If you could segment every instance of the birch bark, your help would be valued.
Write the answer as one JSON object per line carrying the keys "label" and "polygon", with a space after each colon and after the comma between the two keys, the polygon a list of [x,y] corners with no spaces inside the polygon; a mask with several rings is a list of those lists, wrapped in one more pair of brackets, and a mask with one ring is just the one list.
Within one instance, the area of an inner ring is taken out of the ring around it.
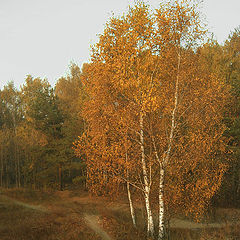
{"label": "birch bark", "polygon": [[[130,189],[129,175],[128,168],[127,170],[127,188],[129,203],[130,211],[132,219],[133,224],[136,229],[136,220],[135,213],[132,201]],[[126,157],[125,155],[126,161],[126,165],[128,162],[128,155],[126,151]]]}
{"label": "birch bark", "polygon": [[144,140],[143,123],[144,119],[143,118],[143,113],[141,110],[140,115],[140,136],[141,154],[141,158],[143,175],[144,185],[145,204],[147,213],[147,230],[148,234],[152,237],[154,236],[154,225],[152,213],[150,203],[150,183],[148,178],[147,171],[145,155]]}
{"label": "birch bark", "polygon": [[[162,159],[163,159],[161,164],[159,160],[160,165],[159,172],[159,224],[158,239],[161,240],[164,238],[165,225],[164,222],[164,176],[165,172],[164,169],[167,164],[168,164],[171,151],[172,147],[172,144],[174,136],[174,131],[176,127],[176,114],[178,106],[179,78],[181,60],[180,47],[179,49],[178,55],[177,72],[174,99],[174,107],[172,111],[171,126],[171,128],[169,136],[169,141],[167,149],[164,154]],[[155,148],[156,156],[157,154],[157,158],[159,161],[157,153]]]}
{"label": "birch bark", "polygon": [[161,240],[164,238],[164,225],[165,227],[164,220],[164,198],[163,200],[164,194],[164,170],[160,165],[159,185],[159,224],[158,239]]}
{"label": "birch bark", "polygon": [[130,185],[128,181],[127,183],[127,189],[129,202],[131,217],[132,217],[132,221],[135,228],[136,226],[136,220],[135,213],[132,201],[130,189]]}

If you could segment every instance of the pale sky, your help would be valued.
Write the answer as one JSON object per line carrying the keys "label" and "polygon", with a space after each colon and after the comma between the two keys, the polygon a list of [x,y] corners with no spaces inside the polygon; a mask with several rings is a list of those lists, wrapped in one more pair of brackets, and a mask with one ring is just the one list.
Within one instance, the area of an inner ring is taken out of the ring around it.
{"label": "pale sky", "polygon": [[[113,13],[117,15],[121,14],[127,10],[127,6],[133,3],[133,0],[0,0],[0,89],[10,81],[14,81],[16,88],[23,84],[27,75],[30,74],[35,77],[47,78],[53,87],[60,77],[66,75],[68,71],[70,62],[74,62],[80,66],[89,60],[90,52],[90,44],[94,44],[97,40],[97,34],[102,33],[106,22]],[[222,43],[226,40],[230,32],[240,25],[240,0],[205,0],[203,4],[203,12],[206,16],[209,28],[214,34],[219,42]],[[157,7],[161,0],[149,0],[150,6]]]}

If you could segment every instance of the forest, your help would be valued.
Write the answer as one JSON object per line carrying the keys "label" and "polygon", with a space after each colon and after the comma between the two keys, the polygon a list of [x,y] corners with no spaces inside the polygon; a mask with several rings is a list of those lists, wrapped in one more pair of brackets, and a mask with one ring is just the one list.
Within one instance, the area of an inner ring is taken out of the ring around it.
{"label": "forest", "polygon": [[[0,90],[0,189],[30,189],[44,191],[52,190],[83,189],[93,195],[109,197],[116,200],[119,195],[126,194],[129,204],[129,212],[133,225],[137,227],[134,208],[135,201],[143,201],[146,217],[146,232],[151,238],[165,239],[167,220],[180,213],[198,220],[208,208],[226,207],[237,208],[240,204],[240,28],[234,29],[222,45],[213,38],[209,37],[197,7],[188,1],[175,1],[170,4],[163,4],[153,12],[144,2],[139,2],[128,10],[123,16],[110,18],[98,41],[92,48],[91,61],[80,67],[72,62],[68,76],[60,77],[55,86],[51,86],[47,79],[34,78],[28,74],[24,83],[18,90],[11,81]],[[153,220],[154,211],[158,214],[158,221]]]}

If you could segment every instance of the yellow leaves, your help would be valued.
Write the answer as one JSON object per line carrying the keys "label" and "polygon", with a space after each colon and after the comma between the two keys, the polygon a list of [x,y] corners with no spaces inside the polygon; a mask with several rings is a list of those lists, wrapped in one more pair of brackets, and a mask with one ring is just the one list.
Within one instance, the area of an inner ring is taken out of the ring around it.
{"label": "yellow leaves", "polygon": [[169,42],[171,41],[180,46],[182,44],[191,44],[198,39],[201,39],[205,33],[201,26],[201,22],[199,18],[200,18],[198,14],[196,14],[196,10],[197,6],[191,3],[191,1],[181,1],[183,2],[176,1],[167,3],[169,4],[163,3],[161,4],[159,9],[157,9],[155,15],[157,20],[158,30],[162,36],[159,41],[163,42],[167,38]]}
{"label": "yellow leaves", "polygon": [[[158,172],[158,165],[155,155],[156,151],[163,159],[169,146],[171,129],[173,129],[172,143],[169,163],[166,167],[166,194],[164,198],[167,204],[175,208],[184,206],[190,212],[200,214],[209,199],[219,187],[224,169],[220,164],[219,154],[224,151],[224,145],[225,141],[222,137],[223,129],[221,107],[225,105],[224,95],[216,80],[205,67],[197,53],[185,45],[194,43],[200,32],[198,16],[194,10],[187,2],[183,0],[183,5],[178,4],[165,6],[156,11],[156,16],[152,17],[147,8],[141,9],[139,5],[130,10],[126,16],[120,19],[112,18],[101,37],[92,54],[92,62],[88,67],[85,76],[85,82],[90,100],[86,103],[83,114],[88,123],[87,140],[79,141],[76,145],[76,151],[79,156],[85,152],[88,167],[91,173],[89,180],[94,187],[94,191],[99,188],[111,188],[116,182],[116,176],[126,177],[127,170],[134,181],[138,181],[141,176],[141,159],[139,137],[141,129],[145,136],[144,143],[148,171]],[[157,192],[158,177],[152,179],[154,188],[153,193]],[[140,112],[144,118],[143,126],[139,126]],[[176,86],[178,86],[178,105],[175,104]],[[175,118],[173,123],[173,110],[176,106]],[[181,56],[180,66],[178,66],[178,60]],[[129,155],[126,161],[126,153]]]}

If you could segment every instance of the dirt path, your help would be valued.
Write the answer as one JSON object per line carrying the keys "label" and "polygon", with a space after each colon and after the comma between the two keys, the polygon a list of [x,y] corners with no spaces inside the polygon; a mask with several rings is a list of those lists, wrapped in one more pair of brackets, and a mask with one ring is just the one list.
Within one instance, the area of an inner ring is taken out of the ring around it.
{"label": "dirt path", "polygon": [[[175,218],[174,217],[171,221],[170,219],[170,227],[173,228],[191,229],[196,229],[213,228],[221,228],[227,225],[224,223],[199,223],[186,220],[179,219]],[[232,225],[231,222],[230,224]]]}
{"label": "dirt path", "polygon": [[47,209],[40,205],[33,205],[22,202],[14,199],[10,197],[4,195],[0,195],[0,202],[10,203],[30,209],[43,212],[47,212]]}
{"label": "dirt path", "polygon": [[[103,240],[112,240],[112,238],[108,235],[107,231],[106,233],[99,224],[99,217],[100,216],[96,215],[85,214],[84,217],[85,221],[90,228],[96,233],[100,236],[101,236]],[[51,208],[51,207],[47,209],[44,207],[40,205],[34,205],[25,203],[21,201],[16,200],[10,197],[1,194],[0,197],[0,203],[9,204],[13,204],[24,207],[29,209],[38,211],[43,212],[48,212],[54,209]],[[67,196],[66,202],[76,202],[77,200],[82,202],[82,201],[86,200],[85,201],[88,199],[74,198],[72,199]]]}
{"label": "dirt path", "polygon": [[108,234],[108,233],[103,230],[99,224],[99,216],[95,215],[93,215],[85,214],[84,219],[85,217],[86,222],[90,228],[100,236],[101,236],[103,240],[112,240],[112,239]]}
{"label": "dirt path", "polygon": [[[222,228],[226,226],[226,225],[231,226],[235,225],[236,221],[234,222],[230,221],[226,222],[222,222],[202,223],[198,223],[193,221],[182,219],[176,218],[174,218],[170,220],[170,227],[173,228],[188,229],[192,230],[196,229],[217,228]],[[88,197],[90,196],[84,195],[86,196],[70,197],[70,196],[68,191],[65,192],[61,192],[58,194],[61,194],[63,199],[67,202],[82,203],[95,203],[100,204],[101,202],[101,198],[96,201]],[[85,219],[88,224],[94,231],[98,233],[99,230],[99,232],[104,231],[100,226],[98,223],[98,219],[99,220],[97,215],[89,215],[85,214]],[[128,204],[112,202],[107,203],[107,205],[105,201],[105,208],[115,211],[122,211],[129,212]],[[94,226],[97,227],[98,231],[94,229]],[[108,239],[110,238],[105,238],[100,234],[104,239]]]}

